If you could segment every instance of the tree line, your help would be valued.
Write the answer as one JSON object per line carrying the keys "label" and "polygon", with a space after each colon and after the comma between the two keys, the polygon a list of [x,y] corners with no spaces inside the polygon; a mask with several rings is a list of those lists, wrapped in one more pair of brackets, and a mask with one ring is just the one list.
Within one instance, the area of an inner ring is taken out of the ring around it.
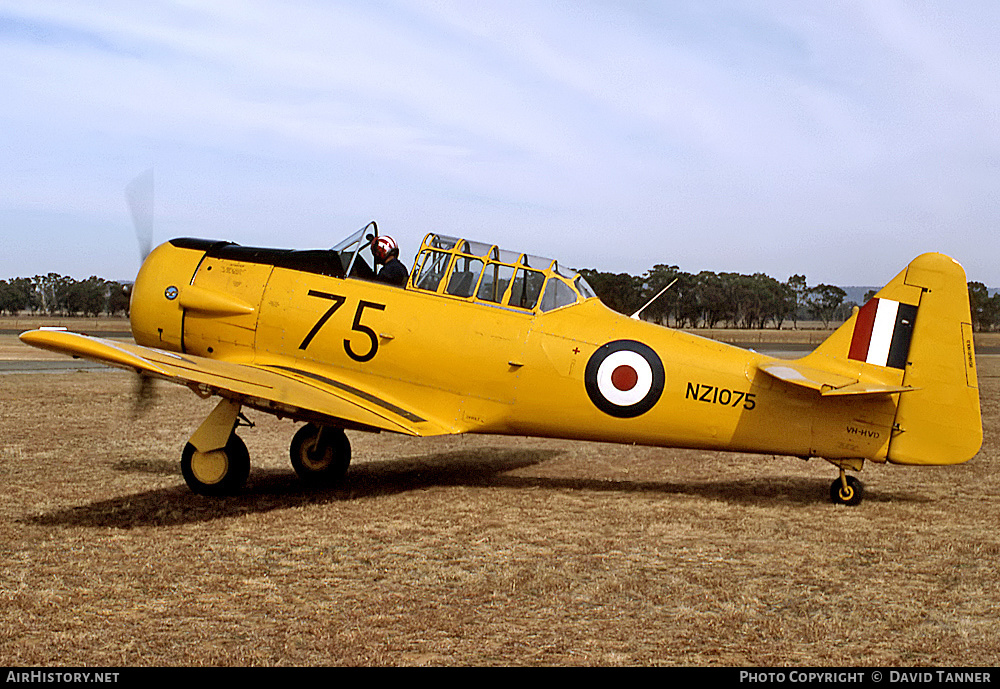
{"label": "tree line", "polygon": [[990,296],[988,288],[981,282],[968,282],[973,330],[979,331],[1000,331],[1000,291]]}
{"label": "tree line", "polygon": [[[838,286],[826,284],[808,285],[805,275],[793,275],[783,283],[761,272],[750,275],[704,271],[692,273],[682,271],[676,266],[659,264],[639,276],[585,269],[579,271],[606,305],[623,314],[630,315],[642,308],[662,290],[668,288],[640,313],[642,319],[680,328],[740,328],[745,329],[782,328],[787,322],[796,327],[800,320],[821,321],[825,327],[845,321],[858,304],[847,300],[847,292]],[[1000,330],[1000,293],[991,295],[983,283],[968,282],[973,328],[979,331]],[[876,290],[869,290],[864,297],[864,302],[874,296]]]}
{"label": "tree line", "polygon": [[[780,328],[789,323],[796,327],[800,320],[820,321],[826,326],[844,321],[856,305],[841,287],[826,284],[808,285],[805,275],[793,275],[783,283],[760,272],[750,275],[704,271],[689,274],[672,265],[658,264],[640,276],[587,269],[579,271],[606,305],[628,316],[644,306],[665,287],[670,287],[640,313],[641,318],[673,327],[700,328],[728,327],[749,329]],[[128,314],[130,285],[93,276],[81,281],[54,273],[43,276],[0,280],[0,314],[16,315],[22,312],[70,316],[79,315],[90,316]],[[992,295],[982,282],[968,282],[973,328],[978,331],[1000,331],[1000,292]],[[864,298],[869,299],[875,293],[871,290]]]}
{"label": "tree line", "polygon": [[[849,316],[853,302],[844,303],[848,293],[838,286],[823,284],[809,286],[804,275],[794,275],[783,283],[763,273],[748,275],[738,273],[703,271],[696,273],[681,271],[678,266],[658,264],[640,276],[617,274],[588,269],[579,271],[606,305],[619,312],[630,315],[648,303],[639,316],[643,319],[674,327],[699,328],[731,327],[748,329],[781,328],[787,322],[797,326],[798,320],[820,320],[826,325]],[[664,292],[649,304],[648,302],[665,288]]]}
{"label": "tree line", "polygon": [[128,314],[129,302],[129,286],[125,283],[105,280],[96,276],[81,280],[53,273],[43,276],[39,275],[31,278],[14,278],[10,280],[0,280],[0,314],[16,315],[22,312],[37,314],[72,316],[79,315],[90,316]]}

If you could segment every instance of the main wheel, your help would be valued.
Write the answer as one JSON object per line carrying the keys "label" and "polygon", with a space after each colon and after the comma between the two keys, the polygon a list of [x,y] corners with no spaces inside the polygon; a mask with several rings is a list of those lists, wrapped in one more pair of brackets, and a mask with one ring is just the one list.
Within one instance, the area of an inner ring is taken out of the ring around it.
{"label": "main wheel", "polygon": [[351,461],[351,449],[350,442],[342,428],[322,427],[309,423],[297,431],[293,438],[290,448],[290,457],[294,470],[302,479],[316,483],[336,481],[343,477],[347,471]]}
{"label": "main wheel", "polygon": [[200,452],[191,443],[187,443],[182,453],[181,468],[184,479],[193,492],[203,495],[216,497],[236,494],[242,490],[246,483],[250,468],[249,454],[245,444],[234,432],[229,438],[225,447],[221,449],[207,452]]}
{"label": "main wheel", "polygon": [[864,487],[861,481],[853,476],[849,476],[845,478],[847,485],[846,490],[843,483],[839,478],[833,481],[830,490],[830,497],[832,502],[851,506],[858,505],[862,500],[864,491]]}

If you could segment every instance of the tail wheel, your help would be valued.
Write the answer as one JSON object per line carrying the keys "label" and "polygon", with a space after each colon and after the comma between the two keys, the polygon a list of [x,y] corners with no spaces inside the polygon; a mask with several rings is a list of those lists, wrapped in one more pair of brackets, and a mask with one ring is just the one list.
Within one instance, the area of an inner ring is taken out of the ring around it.
{"label": "tail wheel", "polygon": [[311,423],[302,427],[294,436],[290,448],[290,457],[294,470],[302,479],[313,482],[331,482],[341,479],[347,472],[351,459],[351,449],[350,442],[343,429],[317,426]]}
{"label": "tail wheel", "polygon": [[864,487],[861,481],[853,476],[846,476],[843,480],[838,478],[831,483],[830,494],[831,501],[836,504],[840,504],[852,506],[857,505],[862,501],[864,492]]}
{"label": "tail wheel", "polygon": [[182,453],[181,468],[185,481],[193,492],[203,495],[217,497],[238,494],[245,485],[249,475],[250,465],[249,453],[245,444],[234,432],[229,438],[224,448],[207,452],[200,452],[191,443],[187,443]]}

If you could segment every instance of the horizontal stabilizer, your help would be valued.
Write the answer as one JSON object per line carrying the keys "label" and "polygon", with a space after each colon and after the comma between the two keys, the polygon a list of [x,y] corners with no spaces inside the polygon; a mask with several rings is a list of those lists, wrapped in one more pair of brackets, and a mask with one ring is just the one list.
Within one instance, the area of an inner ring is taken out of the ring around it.
{"label": "horizontal stabilizer", "polygon": [[825,396],[848,395],[873,395],[907,392],[917,389],[912,387],[896,385],[889,385],[879,382],[861,380],[857,377],[853,377],[811,366],[807,366],[795,361],[774,361],[760,364],[759,369],[773,377],[788,383],[818,391]]}

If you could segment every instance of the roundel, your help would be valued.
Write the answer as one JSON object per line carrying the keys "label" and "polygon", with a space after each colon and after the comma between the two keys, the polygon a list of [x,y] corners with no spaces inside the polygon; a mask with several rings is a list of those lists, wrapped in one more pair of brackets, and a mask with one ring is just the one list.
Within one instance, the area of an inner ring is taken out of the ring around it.
{"label": "roundel", "polygon": [[585,386],[590,399],[599,409],[615,417],[629,418],[641,415],[653,407],[661,396],[665,382],[665,373],[661,360],[651,348],[637,341],[619,340],[602,345],[591,357],[585,370]]}

